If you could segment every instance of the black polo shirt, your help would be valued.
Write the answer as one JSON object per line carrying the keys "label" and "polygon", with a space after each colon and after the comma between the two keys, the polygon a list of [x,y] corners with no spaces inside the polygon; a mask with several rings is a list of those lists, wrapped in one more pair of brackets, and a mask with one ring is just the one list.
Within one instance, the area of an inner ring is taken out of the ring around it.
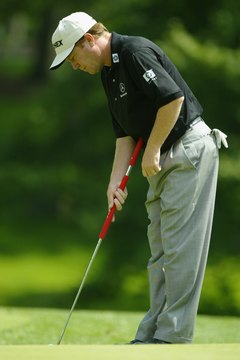
{"label": "black polo shirt", "polygon": [[117,138],[127,136],[131,136],[136,140],[141,136],[146,144],[155,121],[157,112],[159,108],[184,95],[184,102],[178,120],[162,147],[162,152],[168,150],[175,141],[183,135],[191,122],[202,114],[202,108],[198,101],[174,65],[163,51],[154,43],[142,37],[120,35],[113,32],[111,45],[112,57],[112,66],[103,68],[101,75],[103,85],[108,99],[109,107],[112,117],[113,127]]}

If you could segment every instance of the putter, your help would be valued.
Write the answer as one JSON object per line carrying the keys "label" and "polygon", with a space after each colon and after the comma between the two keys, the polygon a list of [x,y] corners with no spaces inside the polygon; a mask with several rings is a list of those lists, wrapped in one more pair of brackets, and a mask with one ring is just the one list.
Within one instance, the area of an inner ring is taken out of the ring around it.
{"label": "putter", "polygon": [[[107,216],[100,233],[99,235],[99,239],[93,254],[86,270],[78,291],[73,303],[73,304],[69,313],[62,331],[57,343],[57,345],[60,345],[71,317],[73,311],[80,295],[84,285],[85,281],[95,258],[102,242],[106,235],[109,227],[112,221],[116,208],[115,203],[110,210]],[[130,160],[128,168],[123,178],[119,187],[122,190],[124,190],[128,181],[129,175],[132,169],[132,168],[135,164],[143,144],[143,139],[139,138]]]}

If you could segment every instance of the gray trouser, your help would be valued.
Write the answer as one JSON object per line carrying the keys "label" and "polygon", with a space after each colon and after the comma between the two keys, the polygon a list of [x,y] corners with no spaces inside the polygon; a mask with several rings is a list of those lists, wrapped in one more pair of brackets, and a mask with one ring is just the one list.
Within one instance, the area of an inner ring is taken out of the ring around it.
{"label": "gray trouser", "polygon": [[218,150],[214,136],[207,125],[202,120],[187,131],[181,139],[176,142],[168,152],[163,154],[161,158],[161,164],[162,170],[155,176],[148,178],[149,184],[146,206],[150,223],[148,229],[148,235],[151,253],[151,257],[148,264],[150,291],[150,309],[140,324],[135,338],[146,342],[154,338],[173,343],[189,343],[193,340],[194,327],[208,254],[214,209],[218,170]]}

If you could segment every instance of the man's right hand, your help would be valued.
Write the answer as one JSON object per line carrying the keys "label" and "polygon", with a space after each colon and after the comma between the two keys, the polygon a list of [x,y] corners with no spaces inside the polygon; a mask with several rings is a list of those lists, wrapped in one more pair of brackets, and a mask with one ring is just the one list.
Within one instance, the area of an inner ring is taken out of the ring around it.
{"label": "man's right hand", "polygon": [[[121,211],[128,194],[127,189],[121,190],[119,187],[124,176],[125,175],[129,165],[129,162],[136,144],[135,140],[129,136],[124,137],[116,139],[116,145],[114,159],[111,174],[107,191],[108,207],[109,211],[115,203],[116,210]],[[113,216],[113,221],[115,220]]]}
{"label": "man's right hand", "polygon": [[[119,188],[119,186],[120,184],[115,185],[109,184],[107,192],[108,206],[109,212],[113,205],[117,206],[116,207],[116,210],[121,211],[128,195],[127,188],[124,189],[124,191]],[[114,216],[112,221],[115,221],[115,217]]]}

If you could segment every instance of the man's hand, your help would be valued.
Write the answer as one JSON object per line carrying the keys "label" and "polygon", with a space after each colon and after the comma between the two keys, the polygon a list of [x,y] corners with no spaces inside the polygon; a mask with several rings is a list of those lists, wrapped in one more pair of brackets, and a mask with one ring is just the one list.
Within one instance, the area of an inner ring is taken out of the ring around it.
{"label": "man's hand", "polygon": [[155,122],[148,140],[143,157],[142,162],[142,172],[144,177],[149,177],[155,175],[161,171],[160,162],[160,150],[166,139],[170,133],[176,122],[179,116],[184,98],[183,96],[182,96],[159,108],[156,117]]}
{"label": "man's hand", "polygon": [[[113,185],[109,184],[107,192],[108,204],[109,212],[112,207],[115,203],[116,209],[116,210],[121,211],[128,195],[127,188],[124,189],[124,191],[119,188],[119,185],[121,184]],[[112,221],[115,221],[115,216],[114,216]]]}
{"label": "man's hand", "polygon": [[146,147],[142,160],[142,173],[144,177],[150,177],[155,175],[161,171],[160,162],[160,148],[155,149],[147,147]]}

